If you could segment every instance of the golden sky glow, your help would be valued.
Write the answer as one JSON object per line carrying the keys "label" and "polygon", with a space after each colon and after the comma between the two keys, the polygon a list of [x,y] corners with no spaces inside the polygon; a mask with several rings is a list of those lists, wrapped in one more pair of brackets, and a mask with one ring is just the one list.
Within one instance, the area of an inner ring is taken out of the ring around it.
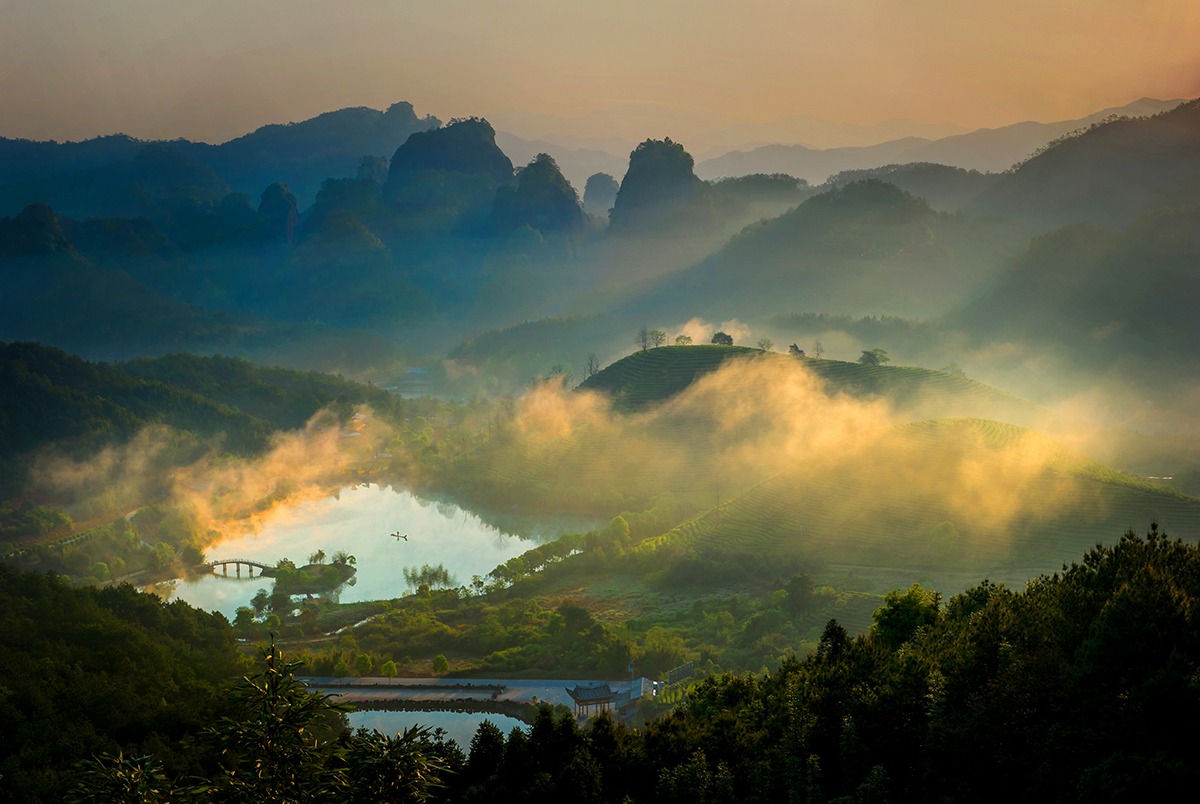
{"label": "golden sky glow", "polygon": [[345,106],[385,107],[396,100],[410,100],[420,115],[481,115],[525,137],[569,129],[571,123],[550,118],[582,118],[597,137],[614,133],[595,130],[610,109],[644,106],[655,127],[643,135],[720,140],[722,124],[758,124],[798,116],[866,126],[895,118],[965,129],[1029,120],[1071,119],[1142,97],[1193,97],[1200,94],[1200,3],[1195,0],[895,0],[608,0],[592,3],[556,0],[354,0],[346,4],[307,0],[0,0],[0,136],[75,139],[119,131],[142,137],[186,137],[220,142],[266,123],[296,120]]}

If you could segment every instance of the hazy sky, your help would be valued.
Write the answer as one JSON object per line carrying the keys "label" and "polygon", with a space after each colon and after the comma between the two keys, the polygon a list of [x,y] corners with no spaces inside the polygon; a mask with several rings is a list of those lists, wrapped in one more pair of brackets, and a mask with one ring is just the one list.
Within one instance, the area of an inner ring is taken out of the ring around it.
{"label": "hazy sky", "polygon": [[616,107],[652,106],[656,129],[674,125],[683,131],[646,130],[645,135],[685,137],[717,119],[752,124],[798,116],[865,125],[898,118],[968,129],[1032,119],[1046,121],[1074,118],[1144,96],[1164,98],[1200,96],[1200,2],[1196,0],[596,0],[349,0],[0,0],[0,136],[75,139],[119,131],[146,138],[175,137],[222,141],[266,123],[303,119],[335,108],[410,100],[419,113],[448,117],[477,114],[526,137],[571,127],[552,118],[585,117],[591,129]]}

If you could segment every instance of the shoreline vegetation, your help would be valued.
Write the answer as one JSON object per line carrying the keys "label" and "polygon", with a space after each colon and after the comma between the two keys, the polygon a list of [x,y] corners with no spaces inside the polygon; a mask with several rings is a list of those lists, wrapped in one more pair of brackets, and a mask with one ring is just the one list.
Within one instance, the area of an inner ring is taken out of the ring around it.
{"label": "shoreline vegetation", "polygon": [[335,561],[331,563],[312,563],[297,567],[285,558],[275,566],[262,570],[261,577],[275,579],[275,594],[282,595],[320,594],[334,591],[351,580],[358,570],[347,561]]}

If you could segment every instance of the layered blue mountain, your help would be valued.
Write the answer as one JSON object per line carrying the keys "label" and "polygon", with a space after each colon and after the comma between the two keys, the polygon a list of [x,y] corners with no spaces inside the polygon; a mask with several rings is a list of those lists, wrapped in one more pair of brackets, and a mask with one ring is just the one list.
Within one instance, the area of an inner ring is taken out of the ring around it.
{"label": "layered blue mountain", "polygon": [[[218,145],[182,140],[150,143],[119,134],[80,142],[38,142],[0,138],[0,214],[12,215],[30,203],[41,201],[74,216],[113,214],[109,199],[112,180],[129,180],[128,168],[149,145],[202,163],[229,188],[255,199],[269,183],[286,182],[304,207],[311,204],[324,178],[353,176],[363,155],[386,157],[411,134],[441,125],[435,117],[417,117],[409,103],[396,103],[383,112],[365,108],[342,109],[296,123],[267,125],[243,136]],[[174,168],[171,180],[177,189],[192,191],[212,187],[212,176],[195,175],[195,165],[186,162]]]}
{"label": "layered blue mountain", "polygon": [[962,296],[976,290],[1007,256],[1018,251],[1023,241],[1013,227],[997,221],[982,221],[935,212],[927,203],[889,184],[869,179],[830,190],[809,199],[783,215],[748,226],[708,259],[667,277],[630,305],[639,310],[669,310],[675,315],[700,315],[722,320],[735,316],[754,317],[801,311],[826,311],[857,315],[880,312],[925,318],[952,308]]}
{"label": "layered blue mountain", "polygon": [[1200,172],[1200,100],[1194,100],[1150,118],[1115,120],[1095,126],[1078,136],[1067,138],[1025,162],[1001,178],[966,207],[967,211],[1004,216],[1050,226],[1083,221],[1113,228],[1127,224],[1152,203],[1188,197]]}

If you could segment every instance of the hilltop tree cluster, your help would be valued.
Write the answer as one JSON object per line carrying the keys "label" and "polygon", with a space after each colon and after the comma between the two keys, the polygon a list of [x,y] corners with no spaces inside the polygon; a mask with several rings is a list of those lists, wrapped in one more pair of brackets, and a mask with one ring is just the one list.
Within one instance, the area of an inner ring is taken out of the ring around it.
{"label": "hilltop tree cluster", "polygon": [[657,348],[663,345],[667,339],[667,335],[665,331],[660,329],[650,329],[644,325],[639,330],[636,341],[643,351],[653,348]]}

